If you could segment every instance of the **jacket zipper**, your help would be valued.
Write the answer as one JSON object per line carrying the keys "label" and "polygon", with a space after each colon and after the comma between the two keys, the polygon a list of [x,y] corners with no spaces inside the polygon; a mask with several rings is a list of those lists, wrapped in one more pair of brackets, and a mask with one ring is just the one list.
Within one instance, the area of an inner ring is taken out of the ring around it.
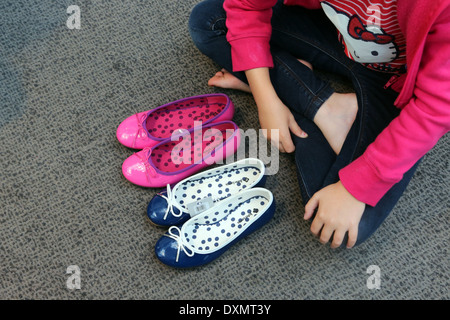
{"label": "jacket zipper", "polygon": [[386,84],[385,83],[384,89],[387,89],[393,85],[400,77],[399,75],[393,75]]}

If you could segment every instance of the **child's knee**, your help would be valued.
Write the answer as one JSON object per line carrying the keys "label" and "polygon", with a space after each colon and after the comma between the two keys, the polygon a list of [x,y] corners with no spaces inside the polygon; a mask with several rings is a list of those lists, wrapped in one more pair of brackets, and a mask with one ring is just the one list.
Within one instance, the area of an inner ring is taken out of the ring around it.
{"label": "child's knee", "polygon": [[206,0],[197,4],[192,10],[190,14],[188,26],[191,37],[195,44],[200,48],[209,42],[218,35],[223,35],[225,32],[225,21],[226,14],[223,8],[223,0]]}
{"label": "child's knee", "polygon": [[214,21],[216,16],[221,16],[226,17],[225,12],[223,8],[223,0],[205,0],[195,5],[191,11],[189,18],[189,29],[192,31],[200,31],[202,30],[207,31],[211,30],[211,25]]}

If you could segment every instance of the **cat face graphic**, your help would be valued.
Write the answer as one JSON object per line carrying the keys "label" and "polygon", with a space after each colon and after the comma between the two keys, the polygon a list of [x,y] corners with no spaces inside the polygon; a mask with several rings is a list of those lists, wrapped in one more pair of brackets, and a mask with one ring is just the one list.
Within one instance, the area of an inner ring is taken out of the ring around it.
{"label": "cat face graphic", "polygon": [[394,41],[394,36],[387,34],[377,25],[365,25],[361,19],[357,15],[350,16],[343,12],[338,11],[332,6],[326,2],[322,2],[322,6],[325,13],[337,28],[343,37],[347,48],[355,61],[362,63],[386,63],[391,62],[397,58],[399,51]]}

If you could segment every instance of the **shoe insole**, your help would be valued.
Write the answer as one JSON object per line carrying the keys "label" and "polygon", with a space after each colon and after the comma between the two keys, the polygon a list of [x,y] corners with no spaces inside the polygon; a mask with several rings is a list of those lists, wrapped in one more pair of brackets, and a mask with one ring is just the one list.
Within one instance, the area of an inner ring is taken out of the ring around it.
{"label": "shoe insole", "polygon": [[181,128],[186,129],[191,129],[196,121],[206,122],[208,120],[213,118],[222,112],[226,105],[227,101],[225,96],[217,96],[188,99],[157,110],[150,113],[144,125],[153,137],[162,138],[168,138],[172,136],[173,131]]}
{"label": "shoe insole", "polygon": [[179,137],[177,141],[171,141],[158,146],[153,149],[149,161],[151,161],[156,169],[169,173],[182,170],[196,163],[201,163],[214,149],[223,145],[228,138],[235,133],[236,130],[232,123],[223,123],[208,127],[202,127],[198,129],[194,129],[190,134],[185,134]]}
{"label": "shoe insole", "polygon": [[187,209],[187,204],[198,201],[206,197],[211,197],[213,202],[217,202],[248,188],[253,185],[258,178],[260,178],[261,169],[253,166],[243,165],[245,166],[240,166],[232,167],[225,171],[220,169],[215,172],[213,171],[198,179],[185,181],[185,182],[177,187],[174,196],[180,205]]}
{"label": "shoe insole", "polygon": [[211,212],[195,223],[187,225],[184,231],[184,237],[187,243],[195,250],[199,252],[215,251],[228,244],[237,233],[243,230],[263,213],[269,204],[269,200],[265,197],[260,195],[250,197],[242,202],[234,203],[229,203],[226,207],[218,205],[217,211],[211,210],[207,212]]}

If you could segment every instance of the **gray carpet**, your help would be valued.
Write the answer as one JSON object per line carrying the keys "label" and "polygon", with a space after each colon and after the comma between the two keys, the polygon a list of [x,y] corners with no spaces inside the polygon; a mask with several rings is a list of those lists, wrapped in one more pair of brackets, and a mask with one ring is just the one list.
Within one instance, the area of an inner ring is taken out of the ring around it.
{"label": "gray carpet", "polygon": [[[193,46],[187,30],[188,13],[198,0],[172,1],[113,0],[109,1],[74,1],[0,0],[0,7],[0,265],[0,299],[272,299],[276,300],[331,299],[449,299],[449,291],[449,135],[445,136],[425,158],[403,197],[380,229],[364,244],[351,250],[334,250],[320,244],[309,232],[309,224],[302,219],[304,209],[296,179],[292,155],[281,155],[279,173],[268,177],[267,186],[274,193],[278,206],[273,220],[263,228],[235,245],[219,259],[206,266],[190,270],[176,270],[159,263],[153,252],[154,244],[165,231],[150,224],[145,211],[148,202],[158,190],[138,187],[126,181],[121,174],[121,163],[133,152],[118,143],[115,137],[116,126],[125,118],[138,111],[143,111],[180,98],[214,92],[222,92],[229,95],[237,107],[234,120],[242,129],[259,128],[254,102],[249,94],[207,87],[206,82],[219,69]],[[67,7],[75,3],[81,7],[81,30],[71,30],[66,27]],[[80,268],[81,289],[68,290],[66,268],[75,264]],[[369,289],[367,268],[376,264],[381,270],[380,289]],[[347,90],[346,84],[337,78],[331,78],[337,89]]]}

